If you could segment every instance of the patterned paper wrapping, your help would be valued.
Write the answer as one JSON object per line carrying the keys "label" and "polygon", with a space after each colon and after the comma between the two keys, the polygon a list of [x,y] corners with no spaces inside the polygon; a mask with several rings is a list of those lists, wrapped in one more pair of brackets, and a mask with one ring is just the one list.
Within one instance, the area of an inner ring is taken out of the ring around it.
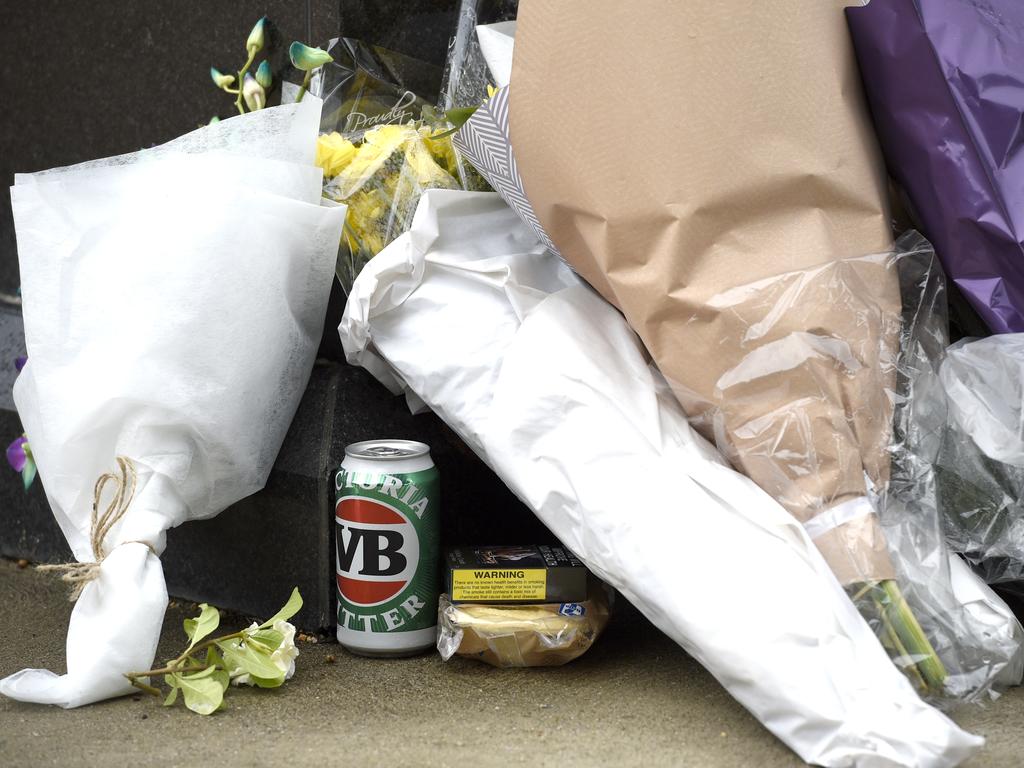
{"label": "patterned paper wrapping", "polygon": [[453,144],[472,164],[521,219],[529,225],[548,249],[557,255],[558,250],[539,222],[525,193],[509,136],[509,87],[503,87],[492,98],[482,104],[473,116],[453,138]]}

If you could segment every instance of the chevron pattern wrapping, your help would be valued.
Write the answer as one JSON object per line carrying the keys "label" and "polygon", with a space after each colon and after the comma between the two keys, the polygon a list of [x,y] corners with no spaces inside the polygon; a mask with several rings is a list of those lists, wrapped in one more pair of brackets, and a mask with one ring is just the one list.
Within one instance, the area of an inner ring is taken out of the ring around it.
{"label": "chevron pattern wrapping", "polygon": [[548,249],[561,256],[539,222],[527,197],[518,170],[509,135],[509,86],[500,90],[491,98],[482,104],[465,124],[453,137],[453,144],[519,216],[526,223],[530,226]]}

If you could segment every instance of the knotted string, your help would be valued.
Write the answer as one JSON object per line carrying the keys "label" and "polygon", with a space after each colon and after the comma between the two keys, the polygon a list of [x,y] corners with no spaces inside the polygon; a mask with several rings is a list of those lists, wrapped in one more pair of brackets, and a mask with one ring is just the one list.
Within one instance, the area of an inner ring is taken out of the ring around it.
{"label": "knotted string", "polygon": [[[95,561],[38,566],[38,570],[62,573],[61,579],[73,587],[68,599],[73,602],[77,600],[87,585],[98,577],[100,566],[109,553],[105,550],[104,543],[106,537],[117,523],[123,518],[133,500],[137,483],[137,474],[133,461],[119,455],[116,459],[120,474],[104,473],[96,480],[92,507],[90,533],[91,545]],[[108,483],[114,483],[114,496],[101,515],[99,510],[103,493]],[[155,554],[152,546],[145,542],[123,542],[145,544]]]}

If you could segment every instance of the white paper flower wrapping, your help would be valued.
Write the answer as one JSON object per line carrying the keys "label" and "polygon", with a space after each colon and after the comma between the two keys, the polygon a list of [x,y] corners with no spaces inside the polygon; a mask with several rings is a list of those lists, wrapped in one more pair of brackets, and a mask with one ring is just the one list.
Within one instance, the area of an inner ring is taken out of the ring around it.
{"label": "white paper flower wrapping", "polygon": [[639,341],[620,314],[542,247],[533,233],[495,194],[429,191],[422,199],[412,227],[368,264],[354,285],[340,330],[349,360],[362,364],[395,391],[411,390],[445,420],[571,550],[707,668],[735,698],[806,761],[825,766],[956,766],[982,744],[922,701],[890,660],[799,523],[753,482],[726,466],[716,451],[692,430],[680,406],[646,359]]}
{"label": "white paper flower wrapping", "polygon": [[159,148],[17,179],[12,196],[21,270],[28,361],[13,392],[51,507],[77,559],[91,562],[90,519],[94,483],[124,455],[138,470],[138,489],[126,515],[105,540],[109,556],[74,608],[68,634],[68,673],[60,677],[44,670],[26,670],[0,681],[0,692],[15,698],[72,707],[131,691],[122,673],[151,668],[167,599],[160,560],[167,528],[210,516],[263,487],[306,385],[321,335],[345,209],[320,207],[320,171],[313,164],[320,105],[312,97],[299,104],[264,110],[208,126]]}

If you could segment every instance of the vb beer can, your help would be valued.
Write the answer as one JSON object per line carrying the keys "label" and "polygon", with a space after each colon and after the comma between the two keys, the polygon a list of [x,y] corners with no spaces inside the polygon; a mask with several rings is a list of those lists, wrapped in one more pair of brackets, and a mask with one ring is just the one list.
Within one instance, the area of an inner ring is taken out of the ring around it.
{"label": "vb beer can", "polygon": [[344,647],[356,654],[389,657],[412,655],[435,646],[439,588],[440,513],[439,500],[439,477],[426,444],[404,440],[373,440],[349,445],[335,478],[336,498],[336,577],[338,597],[337,638]]}

